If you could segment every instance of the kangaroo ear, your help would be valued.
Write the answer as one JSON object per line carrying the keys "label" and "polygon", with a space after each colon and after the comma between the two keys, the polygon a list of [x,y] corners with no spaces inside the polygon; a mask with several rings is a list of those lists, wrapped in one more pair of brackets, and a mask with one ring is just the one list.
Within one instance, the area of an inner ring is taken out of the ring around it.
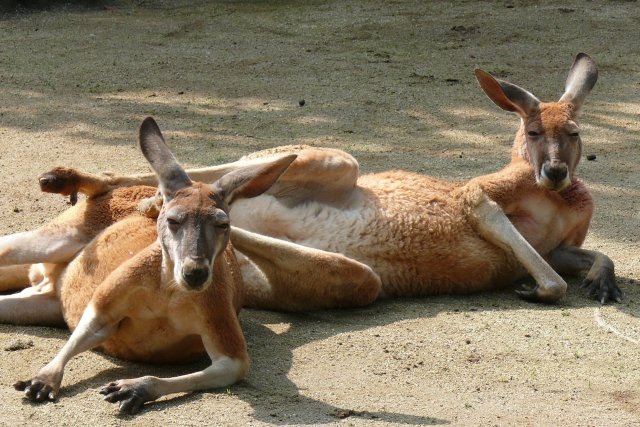
{"label": "kangaroo ear", "polygon": [[186,173],[176,160],[164,140],[158,125],[152,117],[147,117],[142,123],[139,129],[139,145],[142,152],[156,174],[159,181],[159,188],[164,198],[165,202],[171,200],[177,191],[191,185],[191,181]]}
{"label": "kangaroo ear", "polygon": [[540,102],[534,95],[516,85],[496,79],[490,74],[480,69],[475,69],[474,73],[481,87],[487,96],[497,105],[504,110],[517,113],[523,118],[529,116],[538,110]]}
{"label": "kangaroo ear", "polygon": [[560,102],[567,102],[573,104],[576,110],[579,110],[582,106],[586,97],[594,86],[598,77],[598,71],[596,63],[585,53],[579,53],[576,57],[568,75],[565,86],[565,92],[560,99]]}
{"label": "kangaroo ear", "polygon": [[213,184],[215,191],[219,193],[225,201],[229,204],[240,198],[249,198],[258,196],[268,190],[277,180],[297,157],[297,155],[291,154],[277,159],[270,163],[252,166],[248,166],[229,173],[223,176]]}

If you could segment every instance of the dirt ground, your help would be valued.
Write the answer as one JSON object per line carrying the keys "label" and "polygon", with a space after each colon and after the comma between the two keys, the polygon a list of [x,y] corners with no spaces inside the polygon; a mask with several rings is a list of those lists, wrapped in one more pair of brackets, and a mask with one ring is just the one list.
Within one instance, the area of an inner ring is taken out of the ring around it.
{"label": "dirt ground", "polygon": [[[135,129],[145,115],[154,115],[183,163],[193,167],[229,161],[249,152],[278,145],[296,143],[343,148],[357,157],[364,173],[398,167],[457,181],[496,170],[506,163],[518,119],[496,108],[481,92],[471,72],[477,66],[528,89],[544,100],[555,100],[562,93],[565,76],[576,52],[586,51],[598,62],[601,76],[584,109],[582,132],[585,149],[579,172],[592,191],[597,207],[585,246],[608,254],[614,260],[625,302],[602,307],[579,290],[579,279],[572,280],[567,298],[555,306],[536,305],[519,300],[512,289],[478,295],[382,301],[364,309],[297,314],[244,311],[241,316],[253,363],[248,379],[226,390],[172,396],[150,405],[136,417],[118,415],[117,407],[103,402],[96,391],[111,380],[149,374],[168,375],[200,369],[207,363],[176,367],[133,364],[89,352],[76,357],[68,366],[59,402],[40,405],[28,403],[10,386],[15,380],[28,378],[53,357],[69,335],[62,329],[0,325],[0,425],[372,425],[547,425],[640,426],[640,151],[640,7],[635,1],[356,1],[116,1],[89,10],[67,5],[0,16],[0,232],[6,234],[31,229],[44,223],[68,206],[60,196],[40,194],[35,177],[55,165],[71,165],[91,171],[143,172],[149,169],[134,145]],[[585,161],[586,154],[596,154],[596,161]]]}

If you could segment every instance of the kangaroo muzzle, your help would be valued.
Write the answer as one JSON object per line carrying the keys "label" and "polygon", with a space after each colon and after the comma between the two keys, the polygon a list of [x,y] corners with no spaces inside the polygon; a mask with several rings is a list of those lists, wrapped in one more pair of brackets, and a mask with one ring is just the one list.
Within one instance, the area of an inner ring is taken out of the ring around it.
{"label": "kangaroo muzzle", "polygon": [[543,163],[540,174],[541,178],[540,183],[547,188],[554,191],[560,191],[570,185],[570,181],[569,172],[567,164],[558,160],[550,160]]}
{"label": "kangaroo muzzle", "polygon": [[196,258],[188,257],[183,264],[181,274],[184,283],[190,290],[200,290],[206,287],[211,282],[211,269],[205,258]]}

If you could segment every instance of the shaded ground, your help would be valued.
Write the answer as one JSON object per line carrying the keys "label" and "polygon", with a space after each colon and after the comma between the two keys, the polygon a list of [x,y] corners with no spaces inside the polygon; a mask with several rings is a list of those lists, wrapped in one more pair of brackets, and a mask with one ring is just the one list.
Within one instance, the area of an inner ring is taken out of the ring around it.
{"label": "shaded ground", "polygon": [[242,319],[254,365],[247,380],[227,390],[172,397],[150,406],[136,418],[118,417],[116,407],[102,402],[96,390],[111,380],[143,374],[172,375],[201,367],[157,367],[127,363],[88,352],[70,362],[61,399],[56,404],[27,404],[9,384],[27,377],[52,358],[69,334],[64,330],[0,325],[0,398],[4,404],[0,424],[100,425],[311,425],[327,424],[364,425],[640,425],[640,286],[640,175],[638,139],[640,106],[640,9],[636,2],[614,1],[567,2],[501,1],[490,2],[352,1],[182,1],[115,2],[93,10],[68,6],[0,17],[0,205],[2,234],[31,229],[66,208],[63,198],[38,193],[35,177],[58,163],[95,171],[141,172],[147,167],[133,145],[135,129],[145,115],[155,115],[181,161],[192,167],[232,160],[251,151],[291,143],[339,147],[356,155],[364,172],[401,167],[457,181],[498,169],[505,164],[518,120],[494,107],[478,88],[471,72],[476,66],[526,87],[543,99],[557,99],[574,54],[587,51],[599,64],[601,78],[586,104],[583,120],[584,154],[596,154],[596,161],[583,161],[579,171],[595,195],[597,208],[586,246],[606,253],[614,260],[626,298],[623,304],[601,307],[573,286],[562,304],[544,307],[519,301],[511,290],[473,296],[386,301],[365,309],[293,315],[245,310]]}

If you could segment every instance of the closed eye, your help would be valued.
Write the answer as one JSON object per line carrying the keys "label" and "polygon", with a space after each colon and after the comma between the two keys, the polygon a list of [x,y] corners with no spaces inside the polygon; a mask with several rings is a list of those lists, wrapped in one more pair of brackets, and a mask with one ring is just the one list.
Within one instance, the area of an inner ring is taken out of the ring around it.
{"label": "closed eye", "polygon": [[540,133],[535,131],[529,131],[528,130],[527,135],[531,137],[535,137],[540,136]]}

